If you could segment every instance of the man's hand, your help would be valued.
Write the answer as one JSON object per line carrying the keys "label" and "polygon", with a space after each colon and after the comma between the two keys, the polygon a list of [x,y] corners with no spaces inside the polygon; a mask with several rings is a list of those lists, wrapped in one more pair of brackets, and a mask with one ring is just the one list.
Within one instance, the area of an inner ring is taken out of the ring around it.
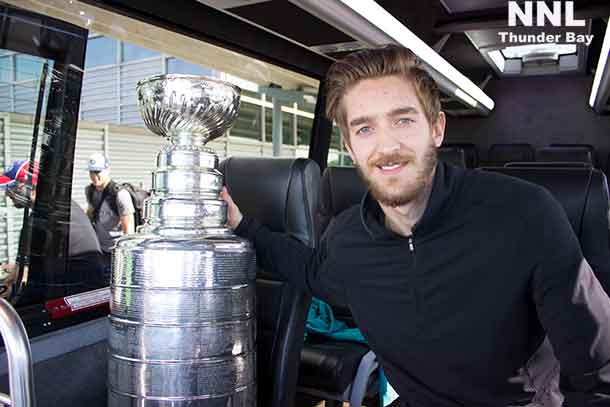
{"label": "man's hand", "polygon": [[226,187],[223,187],[220,193],[220,198],[224,200],[227,204],[227,226],[233,229],[237,228],[243,218],[243,216],[238,207],[234,202],[228,192]]}

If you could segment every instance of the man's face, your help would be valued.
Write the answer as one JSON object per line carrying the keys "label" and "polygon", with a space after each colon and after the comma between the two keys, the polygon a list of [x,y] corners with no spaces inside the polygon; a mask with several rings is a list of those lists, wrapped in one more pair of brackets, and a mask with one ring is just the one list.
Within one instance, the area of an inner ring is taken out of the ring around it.
{"label": "man's face", "polygon": [[441,145],[444,135],[445,117],[442,111],[436,123],[430,124],[427,120],[422,107],[416,95],[415,89],[411,82],[398,76],[387,76],[380,78],[362,80],[346,93],[342,101],[346,114],[349,145],[346,146],[359,172],[369,187],[374,198],[383,204],[394,207],[407,204],[419,195],[431,178],[437,159],[437,148]]}
{"label": "man's face", "polygon": [[96,189],[101,190],[105,188],[108,183],[110,179],[109,170],[104,170],[102,171],[89,171],[89,175],[90,177],[91,183]]}

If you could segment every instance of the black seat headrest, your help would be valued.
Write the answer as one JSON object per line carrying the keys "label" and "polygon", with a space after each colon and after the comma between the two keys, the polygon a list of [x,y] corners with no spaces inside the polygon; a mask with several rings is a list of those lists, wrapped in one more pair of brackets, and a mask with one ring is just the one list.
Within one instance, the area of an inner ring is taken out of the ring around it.
{"label": "black seat headrest", "polygon": [[438,158],[443,161],[450,164],[463,168],[467,168],[466,159],[466,155],[464,149],[460,147],[455,147],[441,146],[438,150]]}
{"label": "black seat headrest", "polygon": [[541,162],[581,162],[593,164],[593,155],[590,149],[586,147],[545,147],[537,150],[536,153],[536,161]]}
{"label": "black seat headrest", "polygon": [[352,167],[327,167],[322,176],[319,206],[318,211],[318,223],[320,227],[320,231],[324,231],[328,225],[331,219],[344,210],[360,202],[366,191],[367,187],[358,174],[356,169]]}
{"label": "black seat headrest", "polygon": [[608,294],[610,291],[610,222],[608,218],[608,214],[610,207],[607,182],[605,175],[600,171],[590,167],[586,168],[560,168],[556,167],[536,168],[497,167],[484,169],[520,178],[545,187],[560,203],[564,209],[575,233],[578,238],[585,258]]}
{"label": "black seat headrest", "polygon": [[511,162],[505,164],[504,167],[510,167],[533,168],[550,168],[554,167],[563,168],[575,168],[573,167],[587,168],[593,166],[589,163],[583,162]]}
{"label": "black seat headrest", "polygon": [[548,146],[550,147],[573,147],[584,148],[590,151],[591,151],[592,155],[595,155],[595,148],[593,145],[589,144],[578,144],[570,143],[572,144],[560,143],[553,143]]}
{"label": "black seat headrest", "polygon": [[360,177],[355,168],[351,167],[328,167],[323,173],[321,185],[322,189],[320,198],[326,213],[331,216],[335,216],[344,210],[360,202],[367,189],[366,185]]}
{"label": "black seat headrest", "polygon": [[508,162],[525,162],[534,161],[534,149],[530,144],[524,143],[516,143],[512,144],[494,144],[490,147],[488,160],[496,165],[502,165]]}
{"label": "black seat headrest", "polygon": [[[607,210],[599,209],[608,206],[608,189],[605,176],[598,170],[588,167],[566,167],[562,168],[556,167],[487,167],[483,170],[498,172],[526,180],[544,187],[561,203],[577,236],[582,237],[583,226],[589,225],[589,219],[585,219],[586,216],[598,217],[597,223],[608,222]],[[607,249],[610,251],[610,244]]]}
{"label": "black seat headrest", "polygon": [[220,169],[224,174],[225,183],[232,197],[243,213],[255,218],[267,226],[273,231],[286,233],[298,239],[311,247],[315,247],[316,231],[314,217],[318,200],[320,173],[317,163],[309,159],[275,158],[229,157],[221,163]]}
{"label": "black seat headrest", "polygon": [[476,147],[473,143],[446,143],[441,147],[455,147],[460,148],[464,151],[466,162],[466,168],[476,168],[479,163],[479,158],[478,153]]}

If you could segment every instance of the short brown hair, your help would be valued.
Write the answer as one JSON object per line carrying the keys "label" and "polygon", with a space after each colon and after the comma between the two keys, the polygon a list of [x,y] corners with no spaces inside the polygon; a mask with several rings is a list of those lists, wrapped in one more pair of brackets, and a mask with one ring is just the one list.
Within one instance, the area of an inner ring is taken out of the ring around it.
{"label": "short brown hair", "polygon": [[[326,103],[326,113],[329,119],[336,121],[344,135],[347,136],[347,118],[342,102],[345,93],[362,80],[395,75],[402,76],[411,81],[415,87],[416,95],[424,110],[424,114],[430,125],[436,122],[441,109],[439,91],[438,87],[430,75],[425,69],[420,59],[410,49],[396,45],[387,45],[380,48],[363,50],[352,53],[344,58],[333,63],[327,74],[326,81],[327,90]],[[349,144],[349,138],[345,136],[344,141]]]}

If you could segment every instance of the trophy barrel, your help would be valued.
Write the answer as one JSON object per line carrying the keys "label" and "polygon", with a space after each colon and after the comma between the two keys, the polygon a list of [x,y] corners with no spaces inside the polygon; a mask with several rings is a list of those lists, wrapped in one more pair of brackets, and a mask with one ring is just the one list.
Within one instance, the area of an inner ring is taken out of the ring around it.
{"label": "trophy barrel", "polygon": [[157,166],[152,175],[154,193],[145,203],[145,224],[137,233],[120,238],[113,252],[108,368],[108,406],[116,407],[256,407],[256,372],[255,257],[253,248],[247,240],[238,237],[225,227],[227,212],[226,203],[218,198],[223,183],[216,154],[204,145],[207,141],[220,136],[231,126],[239,110],[239,88],[213,79],[180,75],[165,75],[147,79],[138,83],[138,98],[142,117],[150,130],[169,140],[157,156]]}

